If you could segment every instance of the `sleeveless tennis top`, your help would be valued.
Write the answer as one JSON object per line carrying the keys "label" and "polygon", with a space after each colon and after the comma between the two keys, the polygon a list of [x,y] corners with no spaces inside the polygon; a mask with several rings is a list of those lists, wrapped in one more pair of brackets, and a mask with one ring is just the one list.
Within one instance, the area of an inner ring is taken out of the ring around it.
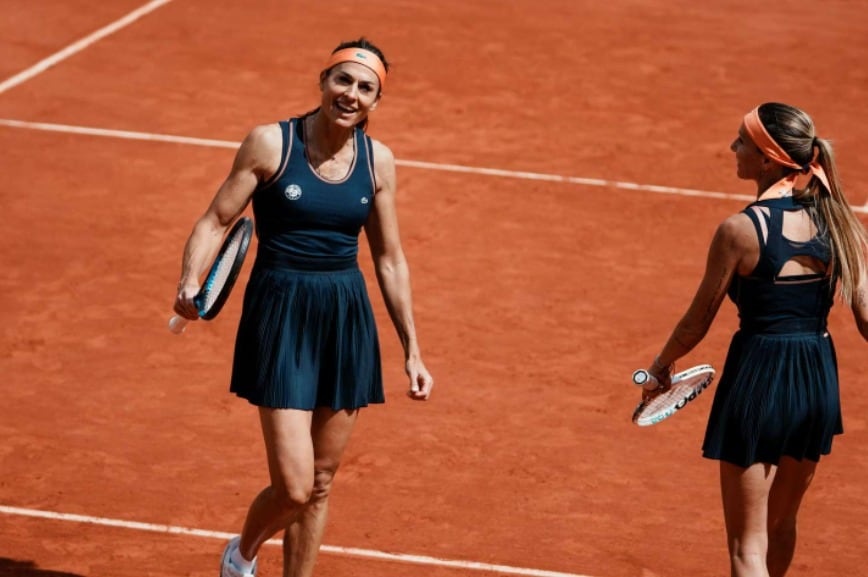
{"label": "sleeveless tennis top", "polygon": [[[806,242],[797,242],[786,238],[782,232],[784,212],[804,209],[791,197],[758,201],[750,205],[743,211],[752,221],[756,229],[760,246],[760,256],[757,266],[749,276],[736,276],[729,287],[728,295],[738,308],[741,330],[750,333],[780,334],[810,332],[823,333],[826,329],[826,321],[834,299],[835,275],[823,273],[781,277],[780,272],[785,263],[798,256],[810,257],[822,263],[828,272],[832,254],[828,242],[820,236],[815,236]],[[757,210],[753,207],[765,208],[769,210]]]}
{"label": "sleeveless tennis top", "polygon": [[[833,303],[836,274],[829,274],[832,253],[825,234],[815,236],[805,242],[794,242],[783,235],[784,216],[787,212],[805,209],[791,198],[786,197],[755,202],[744,210],[754,225],[760,245],[760,255],[755,269],[747,276],[736,276],[729,288],[729,295],[738,307],[741,328],[733,335],[711,409],[703,446],[703,456],[747,467],[758,462],[776,464],[784,457],[816,461],[831,451],[833,437],[843,431],[835,349],[826,325],[828,314]],[[813,257],[825,272],[797,275],[781,274],[787,262],[798,257]]]}
{"label": "sleeveless tennis top", "polygon": [[371,140],[359,127],[354,130],[354,158],[347,174],[343,179],[335,181],[328,180],[319,175],[309,163],[304,145],[305,139],[302,117],[279,122],[284,137],[279,170],[253,194],[253,207],[259,244],[256,262],[261,266],[271,264],[308,269],[339,269],[355,265],[358,252],[358,241],[361,229],[369,216],[376,188],[375,184]]}

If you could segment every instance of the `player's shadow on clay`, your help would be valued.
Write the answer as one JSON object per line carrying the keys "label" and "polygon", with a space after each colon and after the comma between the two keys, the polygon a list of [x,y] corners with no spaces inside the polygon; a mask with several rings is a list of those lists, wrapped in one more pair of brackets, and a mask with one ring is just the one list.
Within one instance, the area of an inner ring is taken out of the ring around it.
{"label": "player's shadow on clay", "polygon": [[34,561],[24,561],[5,558],[0,557],[0,577],[83,577],[83,576],[71,573],[39,568]]}

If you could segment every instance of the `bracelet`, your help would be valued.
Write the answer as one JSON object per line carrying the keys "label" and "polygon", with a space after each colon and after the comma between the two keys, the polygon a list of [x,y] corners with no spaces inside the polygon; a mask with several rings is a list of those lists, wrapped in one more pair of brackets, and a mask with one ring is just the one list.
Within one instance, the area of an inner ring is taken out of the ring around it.
{"label": "bracelet", "polygon": [[652,365],[653,368],[657,369],[662,372],[667,374],[671,372],[674,366],[674,363],[668,365],[663,365],[660,361],[660,357],[658,354],[654,359]]}

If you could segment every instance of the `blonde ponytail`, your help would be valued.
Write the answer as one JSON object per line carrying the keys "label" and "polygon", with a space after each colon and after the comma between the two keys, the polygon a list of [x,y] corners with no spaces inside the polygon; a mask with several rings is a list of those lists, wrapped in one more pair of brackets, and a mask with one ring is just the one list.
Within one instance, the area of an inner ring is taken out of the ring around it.
{"label": "blonde ponytail", "polygon": [[810,210],[818,225],[821,236],[829,239],[832,252],[832,272],[840,282],[840,294],[844,302],[851,306],[861,280],[868,272],[868,234],[846,199],[838,173],[830,141],[816,137],[813,121],[807,113],[793,106],[772,102],[760,105],[757,110],[763,124],[769,134],[797,166],[802,166],[804,174],[816,159],[829,183],[828,189],[817,175],[812,177],[803,191],[795,191],[794,196],[800,201],[812,206]]}
{"label": "blonde ponytail", "polygon": [[811,179],[808,186],[816,200],[817,209],[826,225],[833,252],[833,271],[840,280],[840,294],[844,302],[851,306],[861,278],[866,274],[868,247],[868,234],[847,200],[840,182],[831,145],[826,139],[814,138],[814,145],[819,149],[818,160],[827,175],[831,190],[826,190],[822,183],[816,177]]}

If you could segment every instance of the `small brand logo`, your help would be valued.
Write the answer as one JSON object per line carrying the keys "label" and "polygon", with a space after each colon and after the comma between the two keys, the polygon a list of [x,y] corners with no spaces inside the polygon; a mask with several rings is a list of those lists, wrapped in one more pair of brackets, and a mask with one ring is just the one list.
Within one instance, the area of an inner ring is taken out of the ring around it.
{"label": "small brand logo", "polygon": [[291,184],[287,186],[284,192],[285,196],[290,200],[297,200],[301,197],[302,193],[301,187],[295,184]]}
{"label": "small brand logo", "polygon": [[368,204],[369,202],[368,198],[366,197],[362,197],[361,200],[361,204]]}

